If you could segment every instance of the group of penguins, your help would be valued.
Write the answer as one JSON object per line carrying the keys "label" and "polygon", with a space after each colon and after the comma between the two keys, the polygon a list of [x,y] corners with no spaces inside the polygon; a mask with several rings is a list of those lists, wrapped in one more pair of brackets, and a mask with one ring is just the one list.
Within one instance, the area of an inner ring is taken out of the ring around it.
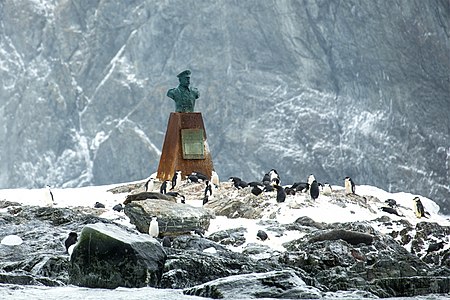
{"label": "group of penguins", "polygon": [[[282,186],[280,176],[275,169],[272,169],[264,175],[261,181],[246,182],[238,177],[229,177],[229,182],[232,182],[235,189],[241,189],[251,187],[251,193],[258,196],[265,192],[271,192],[276,191],[276,201],[279,203],[285,202],[287,195],[295,195],[298,193],[309,194],[311,200],[316,200],[320,194],[327,195],[331,195],[332,191],[332,186],[328,183],[322,184],[316,180],[313,174],[308,175],[307,182],[296,182],[289,186]],[[219,178],[217,173],[213,169],[210,179],[204,174],[197,172],[193,172],[185,178],[188,183],[205,183],[205,187],[203,195],[203,205],[205,205],[213,195],[215,189],[219,187]],[[162,194],[169,195],[179,199],[181,203],[185,204],[185,196],[176,191],[182,184],[183,180],[181,171],[176,171],[171,180],[162,181],[159,191]],[[430,214],[425,209],[419,197],[414,197],[414,211],[417,218],[429,218]],[[383,211],[403,217],[397,210],[399,206],[394,199],[387,199],[385,202],[387,206],[379,208]],[[68,237],[65,241],[66,252],[70,255],[77,240],[77,233],[71,231]],[[155,238],[159,237],[159,225],[156,216],[153,216],[149,226],[149,235]],[[355,194],[356,187],[354,181],[349,177],[344,177],[345,194]],[[154,191],[154,179],[152,176],[144,183],[145,192]],[[264,242],[268,237],[267,233],[262,230],[258,230],[257,237]],[[160,243],[165,247],[170,247],[171,243],[170,238],[165,236]],[[122,204],[117,204],[112,209],[119,212],[123,210]],[[428,251],[435,251],[443,248],[443,243],[435,246],[440,249],[429,249]],[[105,208],[103,204],[96,202],[94,208]],[[203,237],[203,233],[197,230],[196,234]]]}
{"label": "group of penguins", "polygon": [[[207,176],[200,172],[195,171],[188,175],[186,179],[187,183],[204,183],[205,187],[203,195],[203,205],[206,204],[213,195],[215,189],[219,187],[219,178],[217,173],[213,170],[209,181]],[[167,195],[172,196],[180,200],[181,203],[185,204],[185,196],[180,193],[176,191],[183,183],[182,172],[178,170],[176,170],[171,180],[167,180],[163,181],[159,189],[159,193]],[[146,192],[154,190],[154,178],[150,177],[144,184],[144,188]]]}
{"label": "group of penguins", "polygon": [[[280,176],[275,169],[271,169],[268,173],[265,174],[261,181],[246,182],[237,177],[230,177],[229,181],[233,182],[234,186],[238,189],[249,187],[251,187],[251,193],[258,196],[264,192],[276,191],[277,195],[275,200],[279,203],[284,202],[287,195],[295,195],[298,193],[304,193],[309,194],[312,200],[316,200],[320,194],[327,195],[331,195],[332,191],[332,186],[328,183],[321,184],[323,183],[318,182],[313,174],[308,175],[307,182],[295,182],[294,184],[285,187],[281,185],[281,181]],[[355,194],[355,184],[350,177],[345,177],[344,181],[345,187],[346,194]]]}

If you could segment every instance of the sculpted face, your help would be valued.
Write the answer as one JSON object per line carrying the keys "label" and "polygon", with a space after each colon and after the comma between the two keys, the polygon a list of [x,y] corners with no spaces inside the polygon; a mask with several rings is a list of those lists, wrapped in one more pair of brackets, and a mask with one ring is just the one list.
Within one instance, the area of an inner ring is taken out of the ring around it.
{"label": "sculpted face", "polygon": [[189,88],[190,82],[190,77],[188,76],[183,76],[179,78],[180,85],[187,88],[188,86]]}

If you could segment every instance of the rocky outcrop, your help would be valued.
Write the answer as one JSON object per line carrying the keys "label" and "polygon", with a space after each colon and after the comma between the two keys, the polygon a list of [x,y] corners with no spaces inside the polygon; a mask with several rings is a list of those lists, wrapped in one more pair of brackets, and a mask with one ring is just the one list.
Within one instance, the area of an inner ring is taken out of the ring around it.
{"label": "rocky outcrop", "polygon": [[152,216],[156,216],[159,226],[159,232],[160,236],[173,235],[179,235],[197,230],[206,231],[208,228],[210,223],[210,219],[214,217],[214,214],[206,209],[194,207],[186,204],[169,202],[170,201],[148,199],[148,200],[131,202],[125,206],[124,211],[126,215],[130,218],[130,222],[135,225],[138,230],[142,233],[148,233],[149,229],[149,226]]}
{"label": "rocky outcrop", "polygon": [[289,299],[320,299],[322,295],[320,290],[306,285],[304,281],[300,278],[292,271],[273,271],[271,272],[254,274],[238,275],[232,276],[211,281],[202,285],[187,289],[182,292],[187,295],[193,295],[216,299],[227,298],[266,298]]}
{"label": "rocky outcrop", "polygon": [[[148,223],[143,222],[144,234],[96,216],[100,210],[86,207],[74,209],[25,206],[12,202],[0,201],[0,238],[11,235],[18,235],[24,241],[19,245],[0,245],[0,283],[19,284],[41,284],[49,286],[59,286],[71,284],[112,288],[116,286],[158,286],[163,288],[186,289],[186,293],[214,297],[218,295],[240,295],[243,281],[254,288],[248,288],[248,298],[258,294],[269,297],[294,295],[298,297],[314,291],[309,297],[315,297],[317,290],[323,295],[338,295],[346,291],[359,296],[376,297],[412,296],[434,293],[448,293],[450,273],[448,266],[448,245],[430,247],[440,240],[448,244],[448,227],[429,222],[413,224],[402,218],[385,216],[365,221],[342,223],[323,223],[304,216],[290,223],[278,222],[274,195],[267,195],[267,214],[274,217],[255,221],[255,225],[263,227],[269,236],[268,240],[255,242],[255,237],[248,237],[250,229],[236,223],[235,228],[213,232],[203,232],[212,215],[208,208],[195,208],[163,200],[133,201],[126,205],[130,211],[140,211],[140,218],[145,219],[159,209],[168,215],[170,210],[179,217],[172,219],[177,231],[167,231],[165,237],[171,241],[163,248],[158,241],[147,236]],[[74,251],[71,262],[65,252],[64,241],[71,231],[77,232],[81,239]],[[339,195],[340,204],[365,206],[380,202],[373,199],[366,203],[360,197]],[[283,244],[283,251],[270,247],[272,239],[285,237],[289,233],[299,237]],[[221,197],[230,199],[245,192],[226,189],[217,191],[216,200]],[[242,202],[238,211],[254,211],[253,202]],[[182,233],[179,228],[184,228],[182,216],[186,219],[192,218],[189,231]],[[205,227],[195,227],[193,222],[195,218],[204,220]],[[87,250],[91,249],[90,264],[85,262]],[[274,285],[279,279],[281,283],[278,290]],[[300,201],[305,206],[316,204]],[[118,216],[123,219],[123,213],[113,212]],[[240,252],[230,251],[234,247],[239,248]],[[187,200],[192,196],[186,193]]]}
{"label": "rocky outcrop", "polygon": [[69,282],[74,285],[98,288],[108,288],[113,289],[119,287],[144,287],[146,286],[157,287],[161,278],[166,257],[165,253],[159,242],[147,235],[141,235],[131,234],[114,225],[101,223],[96,223],[83,228],[78,242],[75,247],[71,256],[69,271]]}

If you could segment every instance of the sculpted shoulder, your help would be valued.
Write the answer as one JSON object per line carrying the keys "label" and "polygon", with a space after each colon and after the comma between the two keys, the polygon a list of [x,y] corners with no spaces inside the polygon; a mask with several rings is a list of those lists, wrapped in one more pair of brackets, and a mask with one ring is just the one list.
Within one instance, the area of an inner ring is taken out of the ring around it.
{"label": "sculpted shoulder", "polygon": [[177,88],[172,88],[167,91],[167,96],[173,99],[175,96]]}
{"label": "sculpted shoulder", "polygon": [[199,92],[197,88],[192,88],[191,91],[192,94],[194,95],[196,99],[200,97],[200,96]]}

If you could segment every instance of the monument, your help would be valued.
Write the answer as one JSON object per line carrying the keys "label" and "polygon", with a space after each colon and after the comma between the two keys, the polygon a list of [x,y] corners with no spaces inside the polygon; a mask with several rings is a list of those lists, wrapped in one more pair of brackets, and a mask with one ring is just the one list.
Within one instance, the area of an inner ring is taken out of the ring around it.
{"label": "monument", "polygon": [[157,173],[157,178],[162,181],[171,179],[174,174],[178,170],[182,172],[182,178],[194,172],[199,172],[204,174],[210,178],[213,168],[212,160],[208,145],[202,116],[200,112],[194,112],[195,102],[200,96],[198,89],[189,87],[191,71],[185,70],[177,75],[180,84],[176,87],[168,90],[167,96],[175,101],[175,111],[170,114],[160,160]]}

